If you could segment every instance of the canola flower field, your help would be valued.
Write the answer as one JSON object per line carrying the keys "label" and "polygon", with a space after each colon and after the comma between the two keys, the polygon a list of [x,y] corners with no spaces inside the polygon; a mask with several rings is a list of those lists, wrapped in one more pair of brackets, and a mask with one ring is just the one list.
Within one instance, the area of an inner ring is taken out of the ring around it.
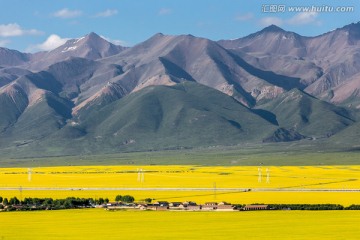
{"label": "canola flower field", "polygon": [[[9,198],[15,196],[21,199],[26,197],[57,198],[76,197],[109,198],[112,202],[117,194],[130,194],[138,201],[147,198],[170,201],[195,201],[201,204],[210,201],[224,201],[241,204],[262,203],[300,203],[319,204],[331,203],[345,205],[360,204],[360,166],[249,166],[213,167],[189,165],[185,166],[170,166],[83,166],[20,168],[0,168],[0,196]],[[106,211],[102,209],[70,210],[18,212],[0,212],[0,239],[138,239],[285,239],[358,239],[360,232],[358,225],[360,218],[360,211],[288,211],[212,212],[134,211]]]}
{"label": "canola flower field", "polygon": [[5,212],[0,214],[0,239],[8,240],[47,239],[143,239],[151,240],[155,239],[159,240],[166,239],[194,239],[198,240],[205,239],[215,240],[220,239],[296,239],[358,239],[360,232],[358,225],[360,218],[360,211],[264,211],[242,212],[171,212],[143,211],[105,211],[101,209],[92,209],[88,210],[68,210],[24,212]]}
{"label": "canola flower field", "polygon": [[32,197],[50,197],[55,198],[76,197],[109,198],[112,202],[117,194],[130,194],[138,201],[148,198],[171,201],[195,201],[201,203],[209,201],[225,201],[233,203],[249,204],[254,203],[328,203],[341,204],[345,206],[352,204],[360,204],[360,166],[247,166],[243,167],[239,166],[224,167],[210,166],[179,166],[170,165],[166,166],[79,166],[24,168],[0,168],[0,196],[9,198],[15,196],[19,198]]}

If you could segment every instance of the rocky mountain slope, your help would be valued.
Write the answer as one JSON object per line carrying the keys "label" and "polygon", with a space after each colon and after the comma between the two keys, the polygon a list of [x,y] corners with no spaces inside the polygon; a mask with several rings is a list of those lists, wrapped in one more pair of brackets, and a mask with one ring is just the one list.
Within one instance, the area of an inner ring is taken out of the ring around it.
{"label": "rocky mountain slope", "polygon": [[316,37],[304,37],[272,25],[243,39],[214,41],[189,35],[172,36],[157,34],[149,39],[130,48],[113,45],[94,33],[68,41],[53,51],[28,54],[2,48],[0,50],[0,151],[4,153],[16,151],[38,155],[52,155],[185,148],[221,145],[238,145],[250,143],[293,141],[313,141],[320,138],[338,142],[356,139],[358,120],[360,76],[359,60],[360,42],[360,23],[355,23]]}
{"label": "rocky mountain slope", "polygon": [[276,26],[270,26],[257,33],[235,40],[224,40],[217,42],[224,47],[240,53],[246,55],[245,59],[254,66],[288,76],[299,77],[305,91],[310,94],[326,101],[351,107],[360,108],[360,106],[357,101],[359,87],[360,51],[360,22],[351,24],[316,37],[304,37],[292,32],[288,32]]}

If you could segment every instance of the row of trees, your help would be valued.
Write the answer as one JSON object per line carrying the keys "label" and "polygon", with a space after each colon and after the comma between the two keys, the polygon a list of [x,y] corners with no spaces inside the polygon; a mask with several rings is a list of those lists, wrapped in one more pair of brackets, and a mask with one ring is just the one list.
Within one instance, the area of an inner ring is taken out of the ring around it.
{"label": "row of trees", "polygon": [[20,200],[15,197],[8,199],[9,198],[4,198],[0,196],[0,204],[7,206],[8,205],[13,205],[20,204]]}
{"label": "row of trees", "polygon": [[345,207],[341,205],[337,204],[271,204],[269,205],[270,209],[279,210],[289,209],[294,210],[360,210],[360,205],[355,205],[355,204]]}
{"label": "row of trees", "polygon": [[294,210],[341,210],[345,209],[344,206],[337,204],[271,204],[269,205],[270,209],[279,210],[289,209]]}
{"label": "row of trees", "polygon": [[360,205],[357,205],[353,204],[349,206],[344,208],[346,210],[360,210]]}
{"label": "row of trees", "polygon": [[70,197],[63,199],[41,198],[25,198],[21,201],[15,197],[9,199],[0,197],[0,210],[5,208],[9,211],[17,209],[22,210],[36,210],[49,209],[50,210],[61,209],[86,208],[93,207],[96,205],[100,205],[105,204],[109,202],[109,198],[101,198],[97,199],[89,198],[80,198]]}
{"label": "row of trees", "polygon": [[[20,201],[17,197],[9,198],[11,199],[5,198],[4,198],[0,196],[0,204],[5,205],[3,206],[14,205],[53,205],[58,203],[60,205],[64,205],[65,203],[69,203],[69,204],[74,206],[81,205],[99,205],[104,204],[109,202],[109,198],[101,198],[97,199],[89,198],[79,198],[69,197],[65,199],[57,199],[55,200],[51,198],[24,198],[24,200]],[[120,202],[128,203],[132,203],[136,200],[133,196],[129,195],[118,195],[115,197],[115,201]],[[145,200],[148,202],[151,202],[152,199],[149,198]]]}

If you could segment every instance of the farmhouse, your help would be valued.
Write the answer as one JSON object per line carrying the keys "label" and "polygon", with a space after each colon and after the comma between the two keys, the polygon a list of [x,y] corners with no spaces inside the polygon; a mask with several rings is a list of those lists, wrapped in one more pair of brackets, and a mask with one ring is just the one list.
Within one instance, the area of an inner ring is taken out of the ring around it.
{"label": "farmhouse", "polygon": [[146,206],[146,210],[162,211],[165,211],[169,209],[169,206],[162,206],[158,204],[149,204]]}
{"label": "farmhouse", "polygon": [[217,207],[217,211],[232,211],[236,209],[236,207],[230,204],[221,204],[220,206],[220,203]]}
{"label": "farmhouse", "polygon": [[247,205],[242,209],[246,211],[259,210],[268,210],[270,209],[268,205],[252,204],[254,205]]}
{"label": "farmhouse", "polygon": [[202,206],[202,210],[216,210],[218,206],[217,202],[207,202]]}
{"label": "farmhouse", "polygon": [[169,210],[169,206],[157,206],[156,209],[156,211],[165,211]]}
{"label": "farmhouse", "polygon": [[169,205],[169,207],[178,207],[184,204],[181,202],[171,202]]}
{"label": "farmhouse", "polygon": [[169,202],[165,201],[158,201],[153,204],[155,205],[159,205],[157,206],[165,207],[165,206],[169,207]]}
{"label": "farmhouse", "polygon": [[147,205],[143,204],[139,204],[139,206],[138,204],[136,208],[138,208],[140,210],[147,210]]}
{"label": "farmhouse", "polygon": [[172,210],[185,210],[185,205],[183,203],[179,202],[172,202],[169,204],[169,208]]}
{"label": "farmhouse", "polygon": [[147,204],[146,206],[146,210],[157,210],[158,205],[152,204]]}
{"label": "farmhouse", "polygon": [[109,202],[105,205],[108,207],[120,206],[122,204],[118,202]]}
{"label": "farmhouse", "polygon": [[196,206],[197,205],[196,202],[188,201],[184,202],[183,201],[183,205],[186,207],[187,206]]}
{"label": "farmhouse", "polygon": [[191,211],[200,211],[202,209],[201,206],[202,205],[189,205],[184,209]]}

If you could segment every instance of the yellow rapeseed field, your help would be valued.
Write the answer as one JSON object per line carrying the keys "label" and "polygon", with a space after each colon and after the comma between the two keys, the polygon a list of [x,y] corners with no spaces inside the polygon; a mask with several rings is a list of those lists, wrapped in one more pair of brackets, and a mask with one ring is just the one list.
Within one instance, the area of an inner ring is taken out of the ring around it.
{"label": "yellow rapeseed field", "polygon": [[[218,167],[192,166],[178,166],[171,165],[167,166],[82,166],[23,168],[0,168],[0,196],[7,197],[16,196],[20,198],[29,197],[42,197],[63,198],[71,196],[80,197],[91,197],[95,198],[106,197],[113,201],[117,194],[131,194],[138,200],[146,198],[153,198],[159,200],[179,201],[192,200],[201,203],[208,201],[227,201],[235,203],[252,203],[256,202],[267,203],[336,203],[345,205],[360,204],[360,192],[300,192],[304,190],[322,189],[327,190],[343,190],[360,189],[360,166],[264,166],[258,167],[254,166]],[[296,192],[258,191],[262,189],[265,190],[278,189]],[[190,191],[189,188],[206,188],[202,191],[198,190]],[[132,190],[117,190],[113,188],[132,188]],[[238,189],[251,189],[251,192],[243,192]],[[234,190],[224,190],[224,188],[237,188]],[[164,190],[158,188],[177,188]]]}
{"label": "yellow rapeseed field", "polygon": [[360,211],[266,211],[244,212],[170,212],[142,211],[117,211],[113,212],[100,209],[93,209],[89,210],[70,210],[23,212],[5,212],[0,214],[0,239],[9,240],[52,239],[132,239],[161,240],[170,239],[174,240],[179,239],[195,240],[207,239],[218,240],[251,239],[347,239],[359,239],[360,231],[358,224],[360,220]]}

